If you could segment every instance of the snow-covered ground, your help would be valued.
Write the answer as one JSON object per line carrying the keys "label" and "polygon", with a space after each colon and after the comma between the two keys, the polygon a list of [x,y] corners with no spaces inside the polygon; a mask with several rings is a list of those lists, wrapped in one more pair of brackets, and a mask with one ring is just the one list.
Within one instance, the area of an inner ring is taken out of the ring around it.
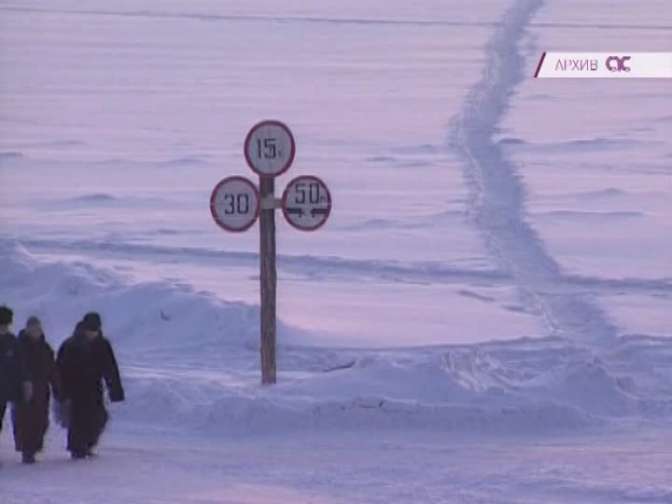
{"label": "snow-covered ground", "polygon": [[[114,420],[97,459],[88,466],[65,463],[62,432],[53,427],[43,465],[23,468],[11,460],[8,434],[0,435],[0,488],[4,502],[364,502],[672,502],[672,272],[671,102],[669,81],[554,81],[530,79],[542,50],[613,50],[671,50],[672,5],[664,0],[641,3],[549,0],[376,2],[372,1],[278,2],[145,0],[132,2],[0,0],[0,300],[15,307],[19,322],[32,313],[42,317],[53,344],[62,342],[84,311],[100,309],[120,356],[129,402],[113,409]],[[256,232],[227,236],[214,225],[208,211],[209,190],[226,174],[250,174],[241,155],[246,129],[265,116],[286,120],[297,137],[298,157],[288,176],[316,172],[330,184],[336,205],[330,223],[317,233],[300,234],[279,220],[279,384],[269,389],[258,386],[258,265]]]}
{"label": "snow-covered ground", "polygon": [[436,436],[409,430],[402,435],[387,432],[364,436],[347,433],[324,436],[306,434],[258,439],[225,440],[186,436],[173,432],[126,431],[115,426],[102,456],[86,465],[68,464],[51,453],[41,465],[31,468],[12,466],[1,469],[3,503],[127,503],[270,504],[287,503],[314,504],[445,503],[560,504],[669,503],[672,498],[670,487],[670,430],[630,433],[593,433],[589,436],[536,439],[491,437]]}

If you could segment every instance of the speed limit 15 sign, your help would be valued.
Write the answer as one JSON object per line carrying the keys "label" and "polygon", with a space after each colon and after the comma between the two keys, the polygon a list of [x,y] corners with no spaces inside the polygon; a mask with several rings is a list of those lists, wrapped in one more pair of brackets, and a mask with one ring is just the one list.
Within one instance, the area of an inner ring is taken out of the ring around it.
{"label": "speed limit 15 sign", "polygon": [[250,228],[258,218],[260,207],[260,199],[256,185],[248,179],[238,176],[233,176],[224,179],[217,184],[212,193],[210,201],[210,209],[215,222],[224,229],[231,232],[243,232]]}
{"label": "speed limit 15 sign", "polygon": [[297,229],[305,231],[314,231],[323,226],[328,219],[331,212],[332,204],[331,194],[325,183],[317,177],[307,175],[298,177],[289,182],[283,194],[282,205],[283,212],[288,222]]}
{"label": "speed limit 15 sign", "polygon": [[266,120],[255,125],[247,135],[244,145],[244,152],[247,163],[254,172],[263,177],[275,177],[287,171],[294,160],[296,147],[294,138],[289,128],[283,122],[272,120]]}

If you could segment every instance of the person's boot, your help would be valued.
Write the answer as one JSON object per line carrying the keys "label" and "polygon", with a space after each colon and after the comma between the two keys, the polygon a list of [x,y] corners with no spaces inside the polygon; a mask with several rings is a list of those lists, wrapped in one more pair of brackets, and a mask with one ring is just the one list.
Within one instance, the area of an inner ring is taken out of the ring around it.
{"label": "person's boot", "polygon": [[85,451],[72,451],[71,454],[71,458],[74,460],[78,460],[85,459],[87,455]]}
{"label": "person's boot", "polygon": [[36,461],[35,454],[28,452],[24,452],[22,455],[22,463],[24,464],[31,465],[36,463]]}

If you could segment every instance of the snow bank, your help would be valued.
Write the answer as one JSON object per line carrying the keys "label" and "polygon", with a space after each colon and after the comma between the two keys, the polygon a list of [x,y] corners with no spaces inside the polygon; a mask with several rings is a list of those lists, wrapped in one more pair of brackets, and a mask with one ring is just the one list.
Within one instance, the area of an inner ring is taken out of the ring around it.
{"label": "snow bank", "polygon": [[617,340],[608,348],[587,347],[562,338],[524,339],[471,345],[384,349],[337,349],[301,346],[303,334],[281,323],[278,385],[271,388],[258,385],[258,308],[247,305],[227,302],[184,285],[165,283],[133,283],[116,273],[77,263],[40,261],[17,243],[0,243],[2,300],[16,308],[19,322],[30,313],[42,316],[52,342],[57,343],[69,334],[76,321],[88,310],[101,310],[108,334],[118,347],[129,401],[113,410],[122,421],[176,427],[222,435],[271,433],[281,431],[417,428],[469,433],[531,433],[574,430],[625,419],[667,421],[672,413],[672,345],[669,340],[630,336]]}
{"label": "snow bank", "polygon": [[244,304],[223,302],[203,292],[195,292],[187,285],[162,283],[128,284],[117,274],[94,268],[82,262],[40,262],[19,244],[0,242],[0,256],[4,265],[0,272],[0,284],[4,287],[1,301],[15,308],[17,325],[21,325],[28,315],[34,314],[42,318],[51,342],[59,343],[71,334],[76,323],[88,311],[95,310],[102,314],[106,332],[123,353],[132,355],[139,352],[178,350],[182,353],[195,348],[201,353],[213,346],[234,346],[255,349],[257,344],[258,309]]}

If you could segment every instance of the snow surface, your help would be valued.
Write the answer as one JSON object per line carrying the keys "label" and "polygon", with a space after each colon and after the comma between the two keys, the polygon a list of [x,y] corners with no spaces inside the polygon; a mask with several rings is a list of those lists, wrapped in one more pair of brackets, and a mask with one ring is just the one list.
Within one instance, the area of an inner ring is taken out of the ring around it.
{"label": "snow surface", "polygon": [[[671,100],[667,81],[550,82],[530,78],[541,50],[610,50],[627,38],[629,50],[672,50],[670,5],[664,1],[631,4],[602,1],[513,1],[325,2],[317,3],[227,0],[115,2],[0,0],[0,258],[0,301],[15,307],[18,321],[39,314],[54,345],[61,343],[84,311],[99,309],[119,355],[129,400],[113,407],[113,421],[98,458],[87,465],[66,463],[61,430],[52,427],[43,463],[32,469],[16,464],[6,431],[0,437],[0,489],[2,502],[137,503],[394,502],[672,502],[672,310],[672,265]],[[255,233],[225,235],[211,221],[207,206],[209,191],[226,174],[249,174],[242,157],[243,135],[255,121],[275,116],[289,122],[298,141],[297,161],[288,176],[314,172],[328,181],[336,204],[330,223],[318,233],[300,234],[279,219],[279,384],[269,389],[258,386],[258,262]]]}

